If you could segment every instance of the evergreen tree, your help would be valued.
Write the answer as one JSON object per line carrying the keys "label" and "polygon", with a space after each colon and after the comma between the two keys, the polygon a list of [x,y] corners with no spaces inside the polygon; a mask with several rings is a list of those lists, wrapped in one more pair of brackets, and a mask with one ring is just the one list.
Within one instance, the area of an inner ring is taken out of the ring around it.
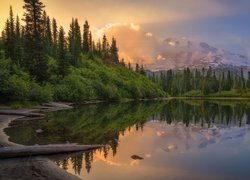
{"label": "evergreen tree", "polygon": [[61,26],[59,31],[58,46],[58,67],[59,75],[62,75],[60,76],[65,77],[68,73],[69,63],[67,57],[67,50],[65,37],[65,33],[63,28]]}
{"label": "evergreen tree", "polygon": [[57,48],[58,42],[58,28],[57,23],[55,19],[56,18],[53,18],[52,23],[52,55],[55,59],[57,55],[57,51],[58,47]]}
{"label": "evergreen tree", "polygon": [[130,62],[128,64],[128,68],[129,70],[133,70],[133,69]]}
{"label": "evergreen tree", "polygon": [[50,19],[47,15],[46,21],[45,32],[44,43],[46,54],[51,56],[52,54],[52,38],[51,23]]}
{"label": "evergreen tree", "polygon": [[[90,45],[89,43],[93,40],[90,41],[90,36],[89,27],[88,21],[85,21],[83,35],[83,51],[84,53],[88,53],[90,50]],[[92,39],[92,36],[91,38]]]}
{"label": "evergreen tree", "polygon": [[108,54],[109,48],[108,41],[106,36],[104,33],[103,37],[102,46],[102,50],[103,58],[106,58],[104,59],[108,58]]}
{"label": "evergreen tree", "polygon": [[[14,17],[12,9],[12,6],[10,6],[9,18],[7,20],[5,30],[5,41],[4,39],[5,53],[7,54],[5,54],[7,58],[11,58],[14,62],[15,58],[15,32]],[[16,62],[15,62],[16,64],[18,63]]]}
{"label": "evergreen tree", "polygon": [[120,63],[123,67],[126,67],[125,61],[123,57]]}
{"label": "evergreen tree", "polygon": [[214,71],[213,76],[210,83],[211,83],[211,88],[213,92],[218,92],[219,90],[219,82],[215,74],[215,73]]}
{"label": "evergreen tree", "polygon": [[220,89],[222,90],[226,90],[226,85],[225,78],[225,74],[226,73],[222,72],[222,76],[220,84]]}
{"label": "evergreen tree", "polygon": [[95,42],[96,41],[92,41],[92,49],[93,53],[97,53],[97,48]]}
{"label": "evergreen tree", "polygon": [[102,49],[102,47],[100,39],[99,38],[96,46],[97,46],[97,52],[100,53],[101,53]]}
{"label": "evergreen tree", "polygon": [[184,87],[183,88],[184,92],[187,92],[191,90],[192,89],[191,84],[191,73],[189,68],[188,67],[185,71],[184,69]]}
{"label": "evergreen tree", "polygon": [[18,66],[21,66],[23,58],[23,46],[21,34],[21,29],[18,15],[16,19],[15,34],[15,47],[14,60]]}
{"label": "evergreen tree", "polygon": [[146,72],[143,65],[141,65],[140,70],[139,69],[140,74],[145,75],[146,75]]}
{"label": "evergreen tree", "polygon": [[23,7],[25,9],[24,18],[26,24],[25,27],[25,66],[32,76],[34,76],[38,82],[42,83],[48,79],[48,71],[47,73],[48,65],[47,60],[44,49],[43,42],[43,38],[42,40],[44,30],[43,27],[44,22],[42,18],[42,14],[44,6],[42,2],[39,0],[24,0],[25,3]]}
{"label": "evergreen tree", "polygon": [[250,72],[249,70],[248,75],[247,84],[246,85],[249,90],[250,88]]}
{"label": "evergreen tree", "polygon": [[225,90],[231,90],[233,83],[233,81],[231,76],[231,72],[232,71],[228,70],[227,75],[225,86]]}
{"label": "evergreen tree", "polygon": [[140,68],[138,63],[136,63],[135,71],[138,72],[139,72]]}
{"label": "evergreen tree", "polygon": [[115,38],[113,36],[112,41],[112,43],[110,49],[111,58],[112,62],[115,62],[113,63],[117,64],[119,63],[118,48],[117,47]]}
{"label": "evergreen tree", "polygon": [[78,20],[73,18],[72,21],[71,25],[70,23],[70,28],[68,36],[69,46],[69,52],[71,56],[71,64],[76,67],[78,66],[80,62],[81,44],[81,34],[80,27],[78,23]]}
{"label": "evergreen tree", "polygon": [[93,51],[92,40],[92,34],[93,33],[89,32],[88,42],[89,48],[89,52],[92,52]]}

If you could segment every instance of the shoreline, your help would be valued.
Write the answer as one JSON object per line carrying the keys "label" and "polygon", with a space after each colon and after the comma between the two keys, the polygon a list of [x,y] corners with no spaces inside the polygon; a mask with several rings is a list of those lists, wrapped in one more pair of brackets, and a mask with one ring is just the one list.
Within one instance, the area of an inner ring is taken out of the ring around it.
{"label": "shoreline", "polygon": [[204,96],[180,96],[178,97],[170,97],[170,99],[182,99],[197,100],[250,100],[250,97],[220,97]]}
{"label": "shoreline", "polygon": [[[24,157],[14,158],[10,158],[0,159],[0,179],[8,179],[12,180],[21,178],[22,179],[46,179],[79,180],[80,178],[73,174],[71,174],[57,166],[49,156],[41,156],[36,156]],[[7,109],[10,115],[0,115],[0,149],[20,147],[25,147],[25,146],[11,142],[7,139],[10,138],[5,134],[4,129],[7,128],[12,121],[20,119],[27,117],[28,119],[32,119],[31,117],[23,116],[15,116],[11,115],[11,111],[16,113],[20,113],[27,114],[36,112],[43,113],[54,111],[64,110],[74,108],[66,104],[51,103],[46,106],[40,106],[26,109],[14,110]]]}

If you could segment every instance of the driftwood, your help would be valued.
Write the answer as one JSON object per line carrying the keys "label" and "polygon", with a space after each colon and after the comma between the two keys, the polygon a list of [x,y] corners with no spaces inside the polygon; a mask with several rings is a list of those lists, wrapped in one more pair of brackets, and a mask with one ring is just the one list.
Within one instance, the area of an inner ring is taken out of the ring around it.
{"label": "driftwood", "polygon": [[101,147],[103,147],[103,145],[85,145],[67,144],[62,144],[58,145],[44,145],[26,146],[10,147],[6,147],[0,148],[0,159],[11,158],[20,157],[35,156],[46,155],[50,155],[62,153],[67,153],[76,152],[87,151],[100,148]]}
{"label": "driftwood", "polygon": [[45,114],[38,113],[26,112],[22,112],[11,110],[0,110],[0,115],[11,115],[18,116],[33,117],[45,117]]}

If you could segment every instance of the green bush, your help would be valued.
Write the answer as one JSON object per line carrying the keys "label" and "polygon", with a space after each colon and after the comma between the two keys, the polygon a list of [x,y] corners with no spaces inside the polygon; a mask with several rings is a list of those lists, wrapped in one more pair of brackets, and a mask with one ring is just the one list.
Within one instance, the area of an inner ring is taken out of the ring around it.
{"label": "green bush", "polygon": [[72,101],[77,102],[77,101],[97,99],[114,100],[129,98],[137,99],[146,98],[153,98],[161,96],[165,96],[163,90],[144,76],[140,74],[127,69],[118,65],[111,65],[107,66],[99,59],[88,59],[88,56],[81,56],[82,60],[79,68],[71,67],[69,68],[68,75],[63,78],[58,76],[57,63],[54,59],[49,58],[49,75],[50,73],[49,85],[40,85],[34,82],[29,75],[29,74],[19,67],[11,63],[11,60],[5,59],[0,51],[0,95],[3,96],[7,100],[35,101],[39,102],[60,101]]}
{"label": "green bush", "polygon": [[47,85],[42,87],[37,84],[33,83],[31,88],[30,91],[30,97],[29,99],[34,101],[43,102],[48,102],[53,101],[53,91],[51,86]]}

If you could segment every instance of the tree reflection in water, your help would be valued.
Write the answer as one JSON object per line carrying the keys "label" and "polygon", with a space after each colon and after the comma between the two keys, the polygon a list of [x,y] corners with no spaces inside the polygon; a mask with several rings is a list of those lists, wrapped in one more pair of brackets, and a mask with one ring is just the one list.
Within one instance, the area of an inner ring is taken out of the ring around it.
{"label": "tree reflection in water", "polygon": [[[214,126],[222,128],[236,126],[241,127],[250,124],[250,103],[246,101],[216,101],[188,100],[184,101],[178,100],[172,100],[167,102],[162,101],[156,102],[132,103],[90,105],[66,111],[50,113],[47,119],[40,121],[14,121],[11,126],[5,130],[11,141],[25,145],[40,144],[52,144],[69,142],[83,144],[105,144],[108,145],[98,150],[85,153],[84,154],[56,161],[57,165],[66,170],[67,170],[71,164],[75,174],[80,175],[83,167],[83,161],[85,161],[85,168],[88,173],[91,171],[91,165],[94,160],[94,154],[99,152],[105,160],[109,156],[115,157],[117,153],[117,149],[119,145],[119,137],[124,135],[125,132],[130,132],[132,129],[136,131],[143,131],[144,124],[150,121],[159,121],[168,124],[182,123],[184,127],[195,126],[203,128],[211,128]],[[43,133],[37,134],[36,132],[37,129],[42,129]]]}

